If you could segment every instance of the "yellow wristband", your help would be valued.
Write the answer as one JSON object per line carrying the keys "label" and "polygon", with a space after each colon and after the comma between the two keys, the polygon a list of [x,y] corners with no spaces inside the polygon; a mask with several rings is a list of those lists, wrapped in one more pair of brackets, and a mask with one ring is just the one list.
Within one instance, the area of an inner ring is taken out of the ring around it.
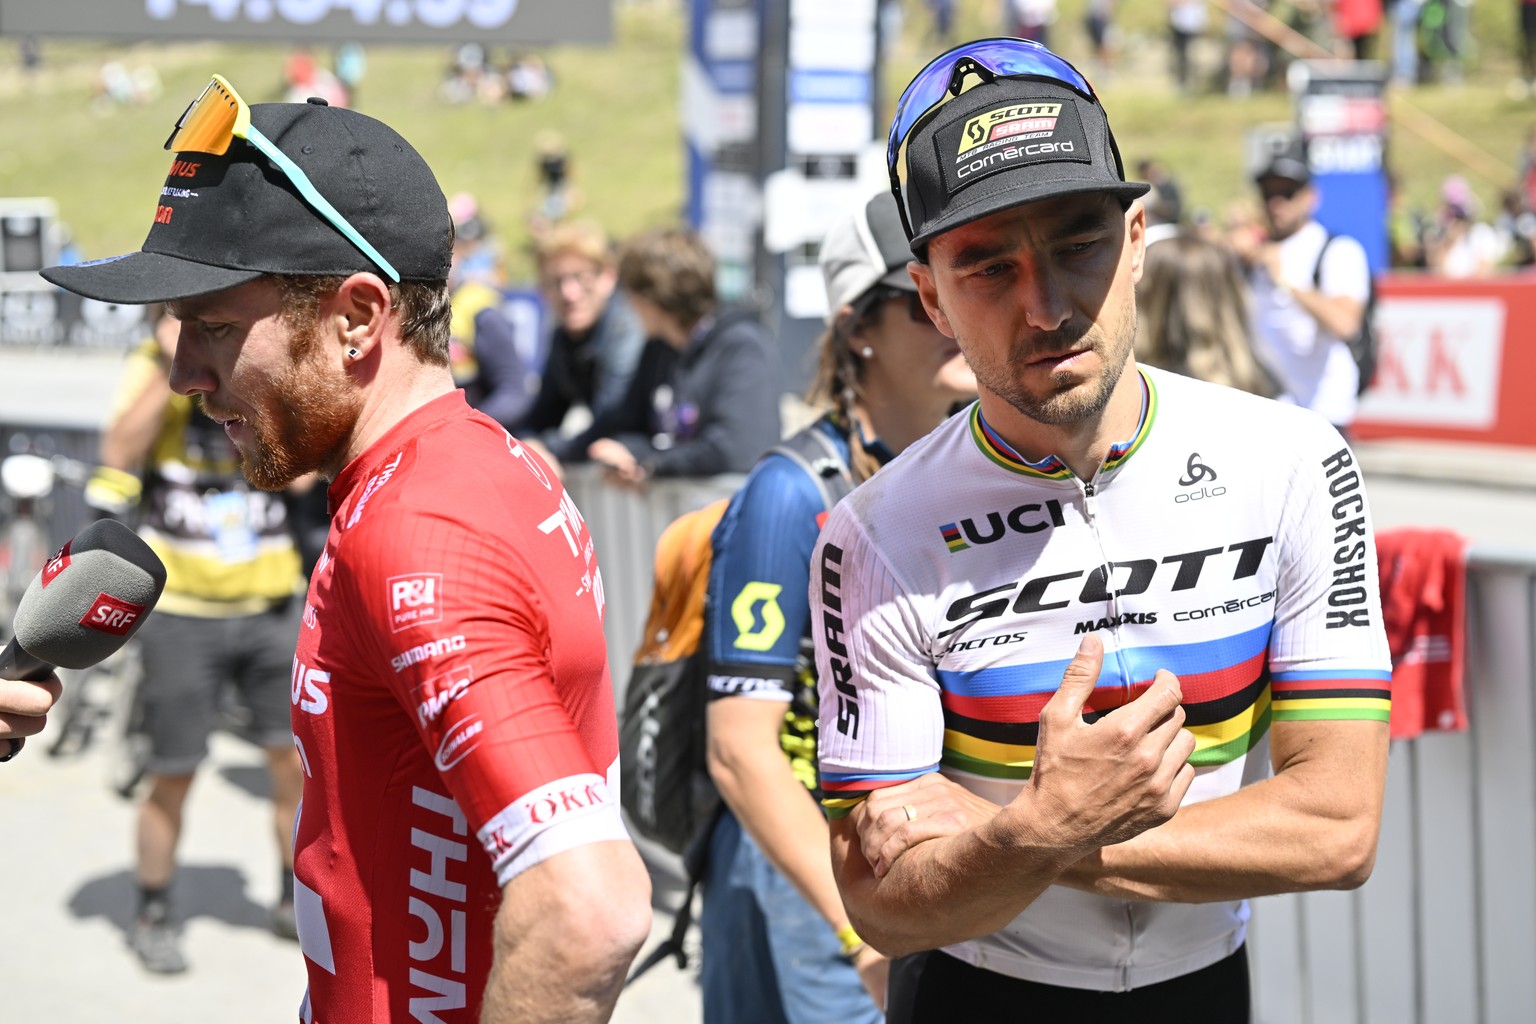
{"label": "yellow wristband", "polygon": [[843,957],[850,957],[858,951],[865,944],[851,924],[847,924],[836,930],[835,934],[841,943],[841,952]]}

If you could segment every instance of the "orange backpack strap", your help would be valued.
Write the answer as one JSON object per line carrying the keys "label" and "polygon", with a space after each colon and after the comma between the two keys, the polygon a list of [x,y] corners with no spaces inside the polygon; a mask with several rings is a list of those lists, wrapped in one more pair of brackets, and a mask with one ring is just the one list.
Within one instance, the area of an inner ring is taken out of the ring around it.
{"label": "orange backpack strap", "polygon": [[704,607],[711,559],[710,538],[730,502],[728,498],[721,498],[700,509],[679,516],[664,530],[656,545],[652,599],[641,642],[635,656],[635,663],[670,662],[696,653],[702,635]]}

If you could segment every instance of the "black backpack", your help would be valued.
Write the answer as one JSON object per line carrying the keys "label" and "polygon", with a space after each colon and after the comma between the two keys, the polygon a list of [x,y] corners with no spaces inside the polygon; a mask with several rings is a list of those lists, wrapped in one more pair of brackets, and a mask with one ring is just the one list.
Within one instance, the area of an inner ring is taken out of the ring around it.
{"label": "black backpack", "polygon": [[[682,856],[689,883],[671,934],[631,973],[631,982],[670,954],[686,968],[683,940],[692,920],[692,897],[704,873],[710,834],[722,803],[707,770],[705,724],[707,698],[701,642],[712,554],[711,537],[730,500],[723,499],[677,518],[663,533],[657,545],[651,606],[619,716],[621,777],[620,802],[635,832]],[[816,481],[827,510],[852,489],[851,473],[832,441],[813,423],[769,451],[791,458]]]}
{"label": "black backpack", "polygon": [[[1377,300],[1377,289],[1375,279],[1372,274],[1359,330],[1352,338],[1343,339],[1358,368],[1357,395],[1362,393],[1370,386],[1376,369],[1378,352],[1374,326],[1374,319]],[[1329,247],[1338,236],[1330,232],[1318,256],[1312,279],[1313,291],[1321,291],[1323,262]]]}

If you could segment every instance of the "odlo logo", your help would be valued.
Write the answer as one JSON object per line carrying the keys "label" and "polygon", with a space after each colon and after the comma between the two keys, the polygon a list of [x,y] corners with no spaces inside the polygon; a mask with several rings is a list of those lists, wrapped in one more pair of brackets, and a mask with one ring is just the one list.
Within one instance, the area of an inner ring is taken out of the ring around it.
{"label": "odlo logo", "polygon": [[[1191,453],[1186,464],[1186,473],[1178,480],[1179,486],[1188,488],[1207,480],[1214,482],[1218,479],[1218,474],[1214,469],[1202,463],[1198,453]],[[1195,490],[1179,493],[1174,496],[1175,503],[1186,503],[1220,496],[1226,494],[1226,487],[1218,485],[1214,487],[1202,486]]]}
{"label": "odlo logo", "polygon": [[439,599],[441,595],[442,575],[435,573],[420,573],[391,577],[387,581],[392,632],[398,632],[410,626],[439,621],[441,617]]}

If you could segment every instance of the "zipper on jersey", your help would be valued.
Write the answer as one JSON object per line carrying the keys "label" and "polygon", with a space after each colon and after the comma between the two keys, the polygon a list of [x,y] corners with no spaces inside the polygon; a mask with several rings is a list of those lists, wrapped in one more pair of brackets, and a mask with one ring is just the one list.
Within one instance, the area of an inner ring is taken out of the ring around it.
{"label": "zipper on jersey", "polygon": [[1109,616],[1114,625],[1110,627],[1115,639],[1113,656],[1118,664],[1125,698],[1129,696],[1129,688],[1134,681],[1131,677],[1130,669],[1124,658],[1124,645],[1122,641],[1122,628],[1118,621],[1121,613],[1118,597],[1113,588],[1113,561],[1100,530],[1098,516],[1098,479],[1102,468],[1102,464],[1089,480],[1081,481],[1085,519],[1092,533],[1100,554],[1100,563],[1106,573],[1105,590],[1109,599]]}

